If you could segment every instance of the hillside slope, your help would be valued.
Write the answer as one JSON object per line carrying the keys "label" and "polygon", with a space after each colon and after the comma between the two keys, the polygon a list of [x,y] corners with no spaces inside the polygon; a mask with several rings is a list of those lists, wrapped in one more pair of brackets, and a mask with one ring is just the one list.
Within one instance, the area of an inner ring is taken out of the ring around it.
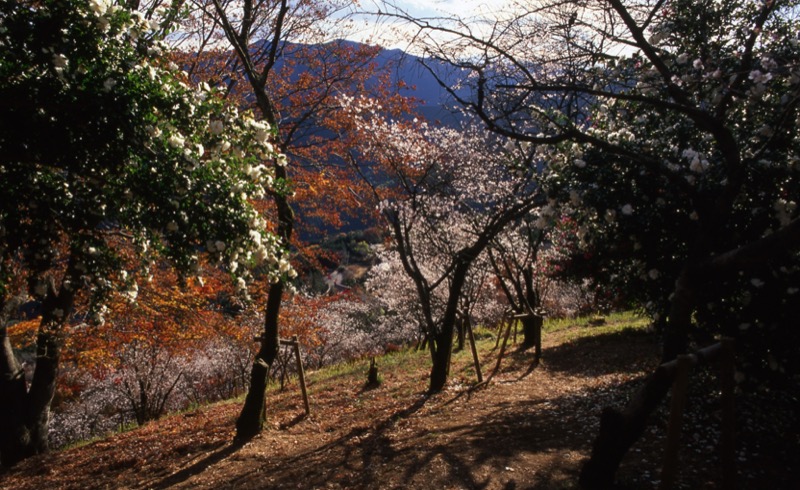
{"label": "hillside slope", "polygon": [[[378,359],[383,383],[375,389],[365,389],[366,360],[309,374],[312,416],[303,418],[302,402],[296,386],[268,394],[269,425],[262,435],[241,447],[230,444],[239,404],[227,402],[188,413],[175,415],[130,432],[28,461],[0,477],[0,487],[20,489],[169,488],[410,488],[414,489],[449,488],[513,489],[518,488],[575,488],[576,476],[596,434],[599,411],[607,404],[622,403],[656,362],[657,344],[640,322],[635,326],[611,322],[603,327],[568,326],[545,333],[543,362],[534,367],[531,354],[516,352],[512,346],[492,382],[476,390],[469,352],[455,354],[448,391],[432,397],[424,397],[429,357],[423,352],[400,352]],[[680,488],[716,488],[713,451],[707,446],[715,444],[716,430],[708,425],[709,409],[698,406],[698,414],[690,410]],[[657,488],[666,410],[658,415],[652,429],[627,457],[619,474],[624,488]],[[774,455],[742,458],[742,482],[771,481],[773,488],[788,488],[798,470],[766,464]],[[492,337],[478,342],[485,376],[495,366],[498,350]],[[759,488],[745,484],[741,488]]]}

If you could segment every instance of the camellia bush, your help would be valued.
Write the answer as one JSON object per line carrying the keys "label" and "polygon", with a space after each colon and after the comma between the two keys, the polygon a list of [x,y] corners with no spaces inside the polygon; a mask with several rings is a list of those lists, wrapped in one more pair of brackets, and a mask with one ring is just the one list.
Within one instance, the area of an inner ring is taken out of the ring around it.
{"label": "camellia bush", "polygon": [[[174,13],[164,10],[145,14],[106,0],[2,2],[0,10],[0,168],[4,197],[0,206],[0,294],[4,315],[0,331],[0,462],[5,466],[48,449],[47,428],[62,346],[76,324],[69,319],[78,304],[87,322],[104,322],[104,305],[110,295],[121,294],[130,301],[137,299],[139,282],[149,277],[151,264],[158,258],[167,259],[183,276],[199,274],[199,253],[205,253],[231,274],[240,292],[246,293],[249,265],[262,264],[274,279],[289,271],[278,263],[281,246],[251,204],[252,200],[286,187],[263,161],[285,162],[272,147],[273,128],[225,104],[215,89],[205,84],[192,88],[180,68],[170,63],[162,40],[170,31]],[[20,303],[28,303],[41,318],[32,352],[35,366],[30,384],[26,383],[17,357],[7,335]]]}

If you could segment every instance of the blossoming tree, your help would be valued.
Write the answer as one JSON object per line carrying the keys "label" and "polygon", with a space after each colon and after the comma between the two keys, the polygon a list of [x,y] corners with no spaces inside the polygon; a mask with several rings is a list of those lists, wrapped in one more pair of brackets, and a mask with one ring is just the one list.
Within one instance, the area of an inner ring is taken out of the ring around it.
{"label": "blossoming tree", "polygon": [[363,171],[362,176],[385,179],[375,191],[405,272],[414,285],[425,332],[431,349],[432,363],[429,392],[438,392],[445,386],[460,300],[472,265],[491,242],[507,225],[536,207],[535,170],[508,154],[501,145],[477,131],[435,128],[417,120],[402,122],[385,121],[376,110],[377,102],[360,98],[342,98],[343,108],[351,113],[362,144],[360,154],[353,162],[365,165],[379,165],[382,171]]}
{"label": "blossoming tree", "polygon": [[[797,1],[642,1],[605,0],[582,2],[545,2],[499,19],[492,30],[466,30],[464,21],[414,22],[431,36],[430,51],[470,71],[473,96],[459,99],[494,131],[533,144],[549,168],[545,186],[565,212],[572,213],[603,266],[603,273],[656,318],[662,318],[664,361],[686,351],[690,344],[721,334],[736,336],[746,352],[740,377],[767,370],[782,376],[797,369],[796,356],[783,346],[796,346],[793,321],[797,314],[800,231],[796,198],[800,189],[798,174],[800,82]],[[630,411],[604,411],[600,436],[582,478],[585,485],[608,488],[620,459],[643,429],[647,415],[669,389],[666,380],[652,376]],[[460,52],[477,53],[465,61]]]}
{"label": "blossoming tree", "polygon": [[[0,210],[0,296],[5,314],[0,329],[0,460],[4,466],[48,449],[47,429],[62,345],[70,334],[70,317],[76,304],[87,305],[86,321],[100,321],[104,300],[116,292],[135,300],[138,292],[137,281],[147,277],[149,264],[158,257],[169,259],[183,275],[196,273],[199,252],[205,252],[231,273],[242,291],[250,277],[246,267],[261,262],[278,278],[279,244],[249,201],[271,190],[272,170],[254,171],[264,159],[276,158],[268,126],[226,105],[216,92],[205,86],[190,89],[180,71],[165,61],[163,36],[171,30],[170,16],[148,16],[108,0],[73,1],[4,2],[0,7],[0,92],[4,102],[0,116],[0,177],[5,191]],[[36,338],[35,367],[30,387],[26,383],[6,332],[18,304],[29,294],[42,315]],[[134,250],[138,265],[130,269],[122,251]]]}

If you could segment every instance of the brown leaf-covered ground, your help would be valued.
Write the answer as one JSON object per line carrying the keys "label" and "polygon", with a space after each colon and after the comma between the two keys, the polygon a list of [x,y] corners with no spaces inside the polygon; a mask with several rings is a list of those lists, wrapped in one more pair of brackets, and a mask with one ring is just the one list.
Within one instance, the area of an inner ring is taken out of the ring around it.
{"label": "brown leaf-covered ground", "polygon": [[[574,488],[582,461],[588,456],[602,406],[622,404],[657,362],[657,341],[637,320],[635,327],[612,321],[603,326],[564,326],[545,333],[542,363],[532,364],[532,354],[510,347],[500,369],[490,383],[477,388],[469,351],[455,354],[448,390],[432,397],[424,396],[429,365],[426,353],[402,352],[378,360],[383,383],[377,388],[365,389],[367,360],[309,374],[312,415],[305,418],[297,386],[291,385],[283,392],[271,391],[268,396],[269,422],[263,434],[242,446],[232,444],[234,422],[241,403],[228,402],[173,416],[103,440],[29,460],[0,476],[0,487],[10,489],[197,488],[512,489],[545,489]],[[796,488],[798,473],[796,405],[776,401],[766,416],[746,400],[739,404],[739,488]],[[718,488],[716,449],[719,432],[714,377],[696,374],[684,430],[678,488]],[[666,407],[655,415],[650,429],[627,456],[619,473],[620,488],[658,488],[667,412]],[[494,368],[499,350],[491,337],[478,342],[485,376]]]}

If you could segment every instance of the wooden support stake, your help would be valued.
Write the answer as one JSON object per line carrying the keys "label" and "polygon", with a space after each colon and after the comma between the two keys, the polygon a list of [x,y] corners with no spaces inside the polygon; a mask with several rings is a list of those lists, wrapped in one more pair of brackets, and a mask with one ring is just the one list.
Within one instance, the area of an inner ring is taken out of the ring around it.
{"label": "wooden support stake", "polygon": [[721,402],[722,411],[720,448],[721,454],[722,483],[721,488],[725,490],[733,490],[736,485],[735,438],[735,405],[734,401],[735,381],[735,361],[734,342],[732,338],[725,337],[721,340],[722,350],[720,362]]}
{"label": "wooden support stake", "polygon": [[472,354],[477,375],[478,383],[483,383],[483,378],[475,341],[474,334],[472,329],[471,322],[466,322],[466,327],[469,340],[471,347]]}
{"label": "wooden support stake", "polygon": [[500,343],[500,339],[502,336],[503,328],[509,320],[512,314],[512,310],[506,310],[503,314],[500,321],[500,327],[498,330],[498,334],[496,339],[496,343],[493,350],[497,349]]}
{"label": "wooden support stake", "polygon": [[294,346],[298,373],[302,394],[305,410],[306,415],[310,415],[310,406],[308,397],[304,372],[303,364],[302,364],[300,348],[298,338],[295,334],[291,339]]}
{"label": "wooden support stake", "polygon": [[506,330],[496,364],[493,370],[489,376],[487,382],[491,380],[498,370],[500,366],[506,347],[512,326],[516,321],[511,317],[509,317],[509,321]]}
{"label": "wooden support stake", "polygon": [[671,407],[669,421],[666,445],[662,469],[661,480],[658,490],[670,490],[673,486],[676,478],[678,466],[678,452],[680,445],[680,441],[682,418],[687,396],[689,373],[692,363],[692,358],[687,355],[680,355],[677,359],[677,368],[676,377],[672,389]]}
{"label": "wooden support stake", "polygon": [[513,321],[513,338],[512,345],[516,345],[517,341],[517,332],[518,328],[517,321]]}

